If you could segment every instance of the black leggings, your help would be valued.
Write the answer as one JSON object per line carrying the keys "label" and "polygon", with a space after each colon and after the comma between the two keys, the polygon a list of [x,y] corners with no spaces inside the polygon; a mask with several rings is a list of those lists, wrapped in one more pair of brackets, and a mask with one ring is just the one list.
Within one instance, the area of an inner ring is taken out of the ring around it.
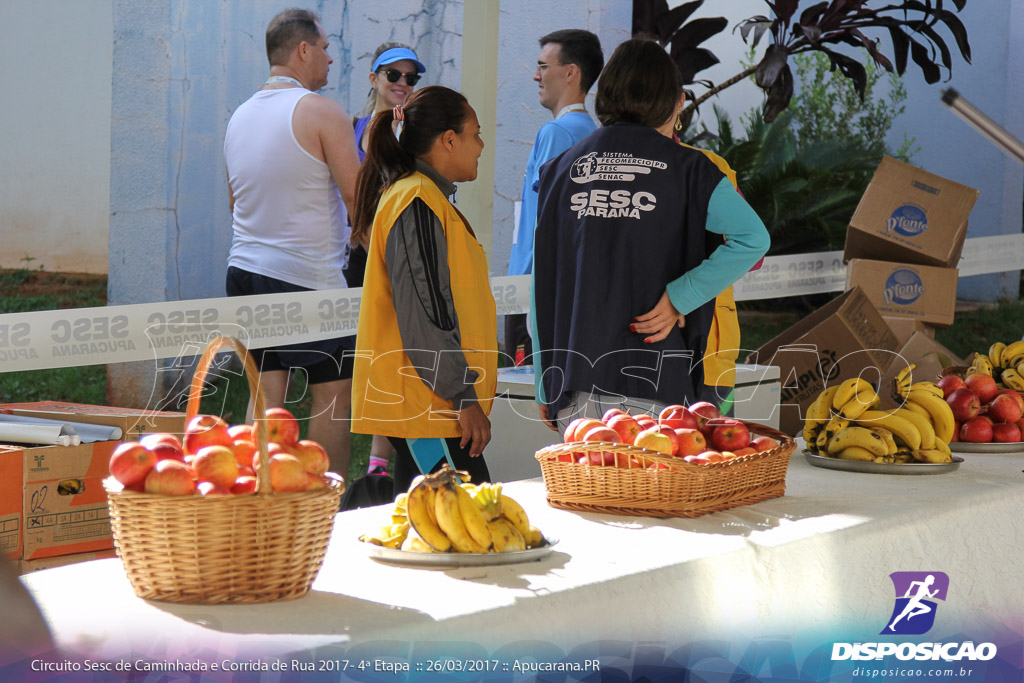
{"label": "black leggings", "polygon": [[[397,437],[387,437],[397,453],[393,461],[394,495],[408,490],[413,479],[421,473],[411,454],[408,442],[405,438]],[[483,455],[476,457],[469,457],[469,444],[464,448],[460,447],[461,436],[444,439],[456,470],[463,470],[469,473],[471,483],[490,481],[490,475]],[[439,470],[446,460],[442,459],[433,467],[432,471]]]}

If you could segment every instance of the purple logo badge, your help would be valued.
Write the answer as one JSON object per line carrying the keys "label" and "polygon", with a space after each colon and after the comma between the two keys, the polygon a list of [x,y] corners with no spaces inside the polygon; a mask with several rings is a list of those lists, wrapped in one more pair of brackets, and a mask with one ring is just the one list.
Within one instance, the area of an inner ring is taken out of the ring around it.
{"label": "purple logo badge", "polygon": [[895,591],[895,606],[887,625],[880,634],[921,635],[930,630],[934,623],[937,606],[936,600],[945,601],[949,585],[949,578],[945,573],[936,571],[926,572],[895,572],[890,575]]}

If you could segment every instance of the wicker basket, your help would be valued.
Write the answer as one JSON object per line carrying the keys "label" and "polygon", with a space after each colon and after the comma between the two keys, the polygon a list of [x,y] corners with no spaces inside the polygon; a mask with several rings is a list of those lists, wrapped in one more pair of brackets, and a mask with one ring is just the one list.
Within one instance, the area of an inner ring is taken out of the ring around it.
{"label": "wicker basket", "polygon": [[[540,461],[549,505],[572,510],[653,517],[694,517],[781,496],[785,493],[785,479],[790,457],[796,446],[793,438],[767,426],[745,422],[752,433],[769,436],[778,441],[780,445],[770,450],[709,464],[691,464],[678,458],[623,444],[597,443],[574,443],[553,445],[536,452],[536,458]],[[590,451],[615,453],[618,466],[595,466],[571,461]],[[647,469],[652,463],[659,463],[664,469]]]}
{"label": "wicker basket", "polygon": [[[143,598],[182,603],[257,603],[298,598],[308,591],[322,565],[345,484],[338,479],[325,489],[298,493],[274,493],[269,482],[266,420],[258,421],[257,436],[260,466],[255,495],[167,496],[125,491],[110,477],[104,483],[107,490],[114,544],[136,595]],[[204,381],[213,358],[222,347],[229,346],[243,359],[256,414],[265,418],[265,400],[258,383],[258,369],[245,348],[236,338],[218,337],[206,347],[192,381],[186,414],[189,421],[197,414]]]}

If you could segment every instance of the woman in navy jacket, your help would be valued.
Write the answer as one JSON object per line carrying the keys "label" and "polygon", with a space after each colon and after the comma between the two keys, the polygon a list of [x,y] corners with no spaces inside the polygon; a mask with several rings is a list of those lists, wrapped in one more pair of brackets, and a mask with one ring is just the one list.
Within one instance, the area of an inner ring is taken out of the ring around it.
{"label": "woman in navy jacket", "polygon": [[603,127],[544,166],[540,174],[538,216],[535,240],[531,319],[536,349],[537,398],[542,416],[553,429],[583,415],[600,417],[608,407],[621,407],[656,415],[665,404],[695,402],[703,382],[702,361],[716,296],[745,274],[767,251],[770,239],[762,222],[720,170],[699,151],[673,142],[673,126],[684,101],[679,71],[662,46],[636,38],[618,46],[599,79],[595,109]]}

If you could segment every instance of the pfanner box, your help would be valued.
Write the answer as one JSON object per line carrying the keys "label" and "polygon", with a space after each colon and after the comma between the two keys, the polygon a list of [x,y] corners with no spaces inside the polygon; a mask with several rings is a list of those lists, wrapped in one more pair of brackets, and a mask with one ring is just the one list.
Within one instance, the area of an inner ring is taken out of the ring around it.
{"label": "pfanner box", "polygon": [[946,327],[953,323],[955,313],[958,272],[955,268],[934,267],[874,260],[854,259],[848,263],[846,288],[861,287],[869,299],[883,315],[910,318],[934,326]]}
{"label": "pfanner box", "polygon": [[900,345],[894,333],[888,327],[861,287],[854,287],[803,319],[748,356],[746,362],[780,367],[780,430],[791,435],[798,435],[803,426],[804,413],[811,403],[826,386],[860,375],[877,387],[886,370],[893,361]]}
{"label": "pfanner box", "polygon": [[959,261],[967,231],[968,217],[980,192],[976,190],[886,156],[879,165],[850,222],[845,242],[844,261],[856,258],[883,260],[942,267],[956,266]]}
{"label": "pfanner box", "polygon": [[119,427],[122,431],[122,441],[134,441],[149,433],[164,432],[180,435],[184,433],[184,413],[157,411],[52,401],[0,404],[0,411],[18,415],[49,419],[63,419]]}
{"label": "pfanner box", "polygon": [[34,447],[0,446],[0,549],[11,559],[35,560],[69,554],[105,551],[113,547],[107,505],[107,496],[101,482],[108,474],[109,460],[119,441],[104,441],[74,446],[50,446]]}

